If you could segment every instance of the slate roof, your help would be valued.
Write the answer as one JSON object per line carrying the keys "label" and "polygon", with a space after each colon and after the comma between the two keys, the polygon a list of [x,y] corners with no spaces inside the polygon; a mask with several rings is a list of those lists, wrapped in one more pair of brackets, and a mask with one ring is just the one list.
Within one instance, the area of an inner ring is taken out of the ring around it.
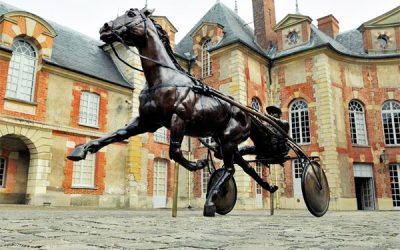
{"label": "slate roof", "polygon": [[[105,52],[99,47],[104,44],[99,40],[95,40],[85,35],[78,32],[62,26],[49,20],[48,22],[56,31],[57,35],[54,39],[52,55],[51,59],[44,61],[47,63],[55,65],[99,79],[104,80],[123,87],[132,88],[134,87],[127,81],[126,81],[116,67],[108,53]],[[0,16],[8,12],[13,11],[20,10],[20,9],[2,2],[0,2]]]}
{"label": "slate roof", "polygon": [[341,54],[359,58],[377,58],[400,57],[400,53],[395,53],[369,54],[364,51],[362,34],[357,29],[339,33],[335,40],[322,32],[315,26],[311,24],[311,33],[310,42],[287,50],[279,51],[274,47],[265,52],[255,41],[254,31],[233,11],[222,3],[216,3],[196,24],[184,37],[176,46],[176,54],[185,59],[184,53],[189,52],[193,53],[192,48],[192,33],[200,27],[205,22],[217,23],[223,26],[225,34],[222,40],[215,47],[211,48],[211,51],[228,45],[237,42],[241,43],[269,59],[276,59],[304,51],[321,47],[328,47]]}
{"label": "slate roof", "polygon": [[201,26],[205,22],[221,24],[224,28],[224,35],[222,41],[214,47],[210,49],[213,50],[238,42],[243,44],[248,47],[263,55],[266,53],[256,44],[254,36],[254,31],[247,25],[245,21],[238,16],[235,12],[228,7],[222,3],[215,3],[211,8],[194,26],[184,37],[176,46],[176,53],[185,59],[184,53],[189,52],[193,53],[192,48],[192,33]]}

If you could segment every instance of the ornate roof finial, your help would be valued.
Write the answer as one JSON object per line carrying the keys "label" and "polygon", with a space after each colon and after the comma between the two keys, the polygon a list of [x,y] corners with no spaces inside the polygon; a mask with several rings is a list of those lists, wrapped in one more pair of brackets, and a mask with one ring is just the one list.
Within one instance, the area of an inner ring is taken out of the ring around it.
{"label": "ornate roof finial", "polygon": [[216,3],[220,3],[220,0],[217,0]]}
{"label": "ornate roof finial", "polygon": [[235,9],[234,9],[236,14],[238,14],[238,9],[237,0],[235,0]]}
{"label": "ornate roof finial", "polygon": [[300,14],[299,8],[298,5],[298,0],[296,0],[296,14]]}
{"label": "ornate roof finial", "polygon": [[148,5],[147,0],[145,0],[145,7],[146,9]]}

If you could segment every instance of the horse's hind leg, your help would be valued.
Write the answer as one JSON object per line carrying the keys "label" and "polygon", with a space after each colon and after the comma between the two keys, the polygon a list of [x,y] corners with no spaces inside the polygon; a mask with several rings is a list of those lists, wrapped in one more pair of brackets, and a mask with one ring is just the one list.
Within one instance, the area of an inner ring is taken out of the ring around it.
{"label": "horse's hind leg", "polygon": [[[126,139],[132,136],[146,132],[155,131],[157,128],[143,123],[140,118],[141,117],[136,117],[133,121],[124,127],[119,129],[111,134],[101,138],[93,140],[85,144],[77,146],[73,151],[67,158],[70,160],[77,161],[82,160],[86,158],[87,153],[94,153],[98,151],[103,147],[111,143],[121,141]],[[152,130],[151,127],[154,127]]]}

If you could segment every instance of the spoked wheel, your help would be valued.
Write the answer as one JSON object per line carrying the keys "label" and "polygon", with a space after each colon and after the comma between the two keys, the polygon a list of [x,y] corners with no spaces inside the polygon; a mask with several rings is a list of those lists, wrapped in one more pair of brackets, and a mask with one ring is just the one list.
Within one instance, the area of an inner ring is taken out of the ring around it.
{"label": "spoked wheel", "polygon": [[[237,198],[237,188],[236,183],[233,176],[221,187],[221,188],[220,192],[216,195],[213,201],[216,207],[216,212],[221,215],[223,215],[227,214],[234,208]],[[207,197],[208,197],[211,187],[213,187],[221,176],[222,176],[224,170],[225,169],[221,168],[213,172],[209,179],[207,189]]]}
{"label": "spoked wheel", "polygon": [[304,200],[306,205],[308,209],[314,216],[319,217],[323,216],[327,211],[329,206],[330,196],[330,192],[328,183],[325,174],[323,170],[320,166],[318,162],[311,160],[306,160],[303,164],[304,167],[301,180],[301,184],[303,195]]}

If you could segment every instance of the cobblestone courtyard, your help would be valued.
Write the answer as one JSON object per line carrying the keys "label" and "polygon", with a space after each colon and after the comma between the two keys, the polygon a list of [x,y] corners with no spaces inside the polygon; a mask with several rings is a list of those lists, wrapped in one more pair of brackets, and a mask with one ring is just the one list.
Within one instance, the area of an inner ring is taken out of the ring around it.
{"label": "cobblestone courtyard", "polygon": [[245,211],[235,210],[225,216],[217,216],[213,218],[203,218],[201,210],[180,210],[176,218],[171,218],[171,210],[128,210],[73,208],[36,207],[24,206],[0,206],[0,249],[137,249],[321,249],[400,249],[400,229],[399,225],[400,211],[380,212],[364,212],[360,211],[346,212],[334,212],[330,211],[324,216],[320,218],[313,217],[308,211],[300,210],[291,211],[287,210],[276,210],[274,216],[269,216],[269,210]]}

